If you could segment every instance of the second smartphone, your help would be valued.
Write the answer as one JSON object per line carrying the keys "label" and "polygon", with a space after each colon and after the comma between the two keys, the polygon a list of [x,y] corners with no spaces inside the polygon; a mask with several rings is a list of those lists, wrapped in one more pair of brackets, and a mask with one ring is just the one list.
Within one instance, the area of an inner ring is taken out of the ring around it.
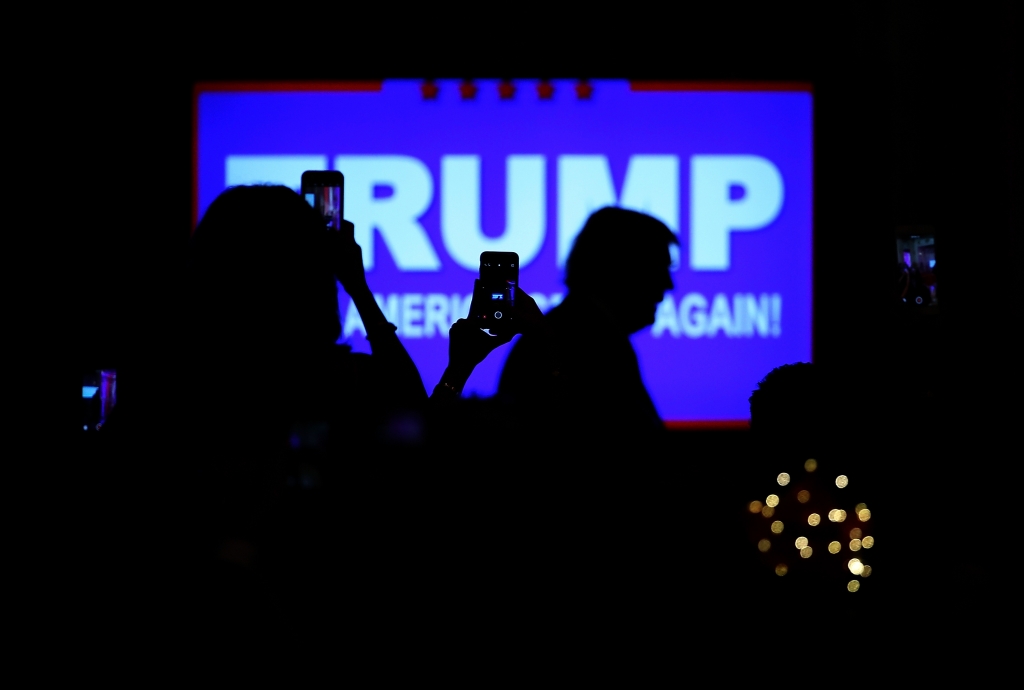
{"label": "second smartphone", "polygon": [[513,310],[515,298],[515,289],[518,283],[519,271],[519,255],[514,252],[482,252],[480,258],[480,280],[473,301],[474,307],[471,319],[478,322],[483,329],[510,323],[513,319]]}

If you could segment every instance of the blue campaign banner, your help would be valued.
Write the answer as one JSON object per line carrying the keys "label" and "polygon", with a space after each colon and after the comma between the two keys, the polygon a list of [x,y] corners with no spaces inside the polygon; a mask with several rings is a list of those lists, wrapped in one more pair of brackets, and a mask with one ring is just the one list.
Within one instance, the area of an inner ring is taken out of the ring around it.
{"label": "blue campaign banner", "polygon": [[[729,422],[749,419],[747,399],[759,380],[777,365],[812,359],[812,96],[808,89],[719,85],[712,89],[682,85],[645,85],[616,80],[535,82],[478,82],[393,80],[378,84],[346,86],[199,85],[195,98],[195,204],[199,216],[227,186],[274,182],[298,189],[303,170],[336,169],[345,174],[345,217],[355,224],[371,287],[419,368],[429,390],[438,381],[447,361],[447,327],[466,313],[481,251],[516,251],[521,259],[520,285],[547,311],[564,297],[563,268],[573,240],[592,211],[610,204],[644,211],[664,221],[681,239],[671,291],[660,305],[654,327],[633,336],[646,384],[663,418],[673,422]],[[509,345],[478,367],[466,387],[467,394],[493,395]],[[370,351],[358,315],[344,291],[339,291],[342,339],[358,351]],[[616,266],[607,266],[609,289],[615,289]]]}

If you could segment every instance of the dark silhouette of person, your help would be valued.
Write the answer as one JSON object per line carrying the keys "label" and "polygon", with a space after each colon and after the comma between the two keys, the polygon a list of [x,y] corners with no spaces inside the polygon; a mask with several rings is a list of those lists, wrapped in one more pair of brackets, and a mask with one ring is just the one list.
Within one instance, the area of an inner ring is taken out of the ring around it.
{"label": "dark silhouette of person", "polygon": [[[356,590],[371,600],[386,593],[390,607],[415,606],[466,565],[467,541],[476,539],[460,521],[448,522],[448,513],[475,510],[473,523],[492,525],[480,509],[467,504],[466,493],[435,478],[436,465],[422,462],[439,449],[450,463],[467,455],[452,438],[461,431],[445,418],[460,419],[459,393],[475,366],[496,348],[511,341],[515,331],[488,334],[464,318],[451,327],[449,365],[435,390],[432,421],[419,373],[370,292],[350,222],[332,232],[302,198],[285,187],[232,187],[213,202],[196,230],[190,245],[187,368],[183,389],[189,392],[181,453],[200,491],[192,501],[188,538],[204,594],[195,597],[198,615],[236,629],[266,630],[268,626],[316,628],[344,610],[351,617],[360,604],[343,598]],[[373,352],[363,356],[336,344],[340,329],[336,279],[356,303]],[[445,435],[436,448],[396,443],[403,435],[419,437],[430,420]],[[543,318],[531,297],[519,289],[516,322],[521,328]],[[406,573],[412,561],[429,570],[410,582]]]}
{"label": "dark silhouette of person", "polygon": [[795,454],[811,457],[822,452],[829,435],[829,426],[835,413],[834,404],[825,404],[830,396],[820,368],[809,363],[795,363],[775,368],[762,379],[749,398],[751,431],[764,452],[779,460]]}
{"label": "dark silhouette of person", "polygon": [[538,328],[522,336],[511,351],[500,378],[499,396],[529,417],[530,432],[541,435],[547,444],[594,445],[620,441],[636,443],[658,437],[665,427],[645,387],[630,336],[654,323],[656,310],[666,291],[672,289],[670,246],[678,241],[666,224],[646,214],[609,206],[592,213],[576,239],[566,264],[565,283],[569,291],[563,302],[547,313]]}
{"label": "dark silhouette of person", "polygon": [[[261,437],[275,430],[288,434],[292,425],[329,421],[342,409],[346,415],[380,411],[377,404],[391,408],[421,405],[427,397],[417,370],[372,296],[363,272],[361,250],[354,241],[352,224],[344,222],[341,232],[328,232],[318,214],[296,193],[282,186],[253,186],[228,189],[212,203],[193,235],[189,252],[187,375],[193,396],[191,408],[193,424],[236,422],[255,429]],[[358,308],[370,341],[372,356],[353,356],[348,347],[336,345],[340,332],[336,279]]]}
{"label": "dark silhouette of person", "polygon": [[679,521],[667,492],[667,465],[660,462],[665,427],[646,389],[630,336],[652,324],[665,292],[673,288],[670,247],[678,241],[667,225],[644,213],[610,207],[593,212],[578,235],[566,263],[567,296],[514,344],[499,379],[499,407],[512,419],[509,431],[490,440],[486,448],[505,449],[501,487],[513,487],[506,513],[515,516],[515,538],[506,545],[522,568],[520,589],[534,599],[585,614],[587,603],[600,599],[613,609],[628,601],[649,607],[668,596],[678,554],[664,546],[675,538],[667,532]]}
{"label": "dark silhouette of person", "polygon": [[[258,621],[302,618],[332,609],[320,598],[332,591],[329,578],[337,574],[338,511],[343,505],[354,512],[371,499],[374,474],[397,428],[414,427],[427,399],[419,373],[367,287],[360,247],[355,243],[352,223],[343,222],[341,231],[330,230],[302,197],[284,186],[249,186],[227,189],[210,206],[191,238],[187,279],[186,342],[183,353],[181,418],[174,421],[178,452],[175,472],[186,479],[180,503],[184,557],[195,569],[197,615],[240,628],[259,628]],[[360,355],[337,343],[340,332],[338,281],[354,302],[364,323],[372,354]],[[360,486],[362,495],[347,494],[353,486]]]}

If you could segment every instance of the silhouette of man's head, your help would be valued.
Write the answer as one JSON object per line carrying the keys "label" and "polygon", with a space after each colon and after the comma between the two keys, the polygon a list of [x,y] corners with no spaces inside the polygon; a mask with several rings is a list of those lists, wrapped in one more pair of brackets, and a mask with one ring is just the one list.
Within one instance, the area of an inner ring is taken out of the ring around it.
{"label": "silhouette of man's head", "polygon": [[664,223],[646,214],[614,207],[606,207],[592,214],[577,237],[567,261],[565,282],[571,294],[582,294],[598,301],[614,313],[619,322],[631,334],[654,323],[657,306],[662,300],[665,292],[674,288],[670,273],[671,259],[669,247],[679,241]]}
{"label": "silhouette of man's head", "polygon": [[326,230],[320,216],[295,192],[283,186],[247,186],[230,188],[213,201],[192,236],[189,254],[191,314],[202,341],[210,346],[245,344],[250,347],[297,349],[335,343],[340,332],[336,282],[326,258],[323,243]]}

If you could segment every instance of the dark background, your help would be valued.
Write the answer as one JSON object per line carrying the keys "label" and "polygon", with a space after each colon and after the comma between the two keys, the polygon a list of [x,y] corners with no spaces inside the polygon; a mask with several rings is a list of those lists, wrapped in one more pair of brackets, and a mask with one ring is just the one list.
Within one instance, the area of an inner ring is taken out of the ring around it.
{"label": "dark background", "polygon": [[[81,179],[79,244],[73,296],[80,316],[79,369],[117,368],[120,397],[158,409],[168,386],[166,363],[174,358],[173,332],[183,253],[191,227],[191,98],[193,82],[215,80],[373,79],[392,77],[573,77],[696,80],[785,80],[813,82],[815,93],[815,360],[841,372],[842,389],[827,404],[859,430],[850,442],[872,462],[897,534],[906,546],[904,576],[935,577],[930,564],[938,553],[955,553],[955,565],[940,575],[982,590],[1006,574],[999,521],[1009,508],[1006,477],[1014,463],[1018,411],[1019,349],[1011,344],[1021,306],[1017,282],[1020,212],[1019,11],[1010,3],[974,3],[953,13],[924,2],[893,2],[880,9],[730,6],[717,12],[687,7],[629,8],[638,18],[611,13],[586,19],[521,7],[497,7],[482,17],[419,10],[413,17],[402,12],[301,14],[177,15],[169,8],[136,29],[99,29],[72,59],[69,99],[83,128],[73,134]],[[896,312],[892,304],[895,227],[924,224],[936,228],[941,313],[916,319]],[[677,451],[697,484],[725,481],[725,468],[745,454],[745,433],[677,432]],[[163,410],[170,431],[187,413]],[[81,423],[70,413],[68,429]]]}

